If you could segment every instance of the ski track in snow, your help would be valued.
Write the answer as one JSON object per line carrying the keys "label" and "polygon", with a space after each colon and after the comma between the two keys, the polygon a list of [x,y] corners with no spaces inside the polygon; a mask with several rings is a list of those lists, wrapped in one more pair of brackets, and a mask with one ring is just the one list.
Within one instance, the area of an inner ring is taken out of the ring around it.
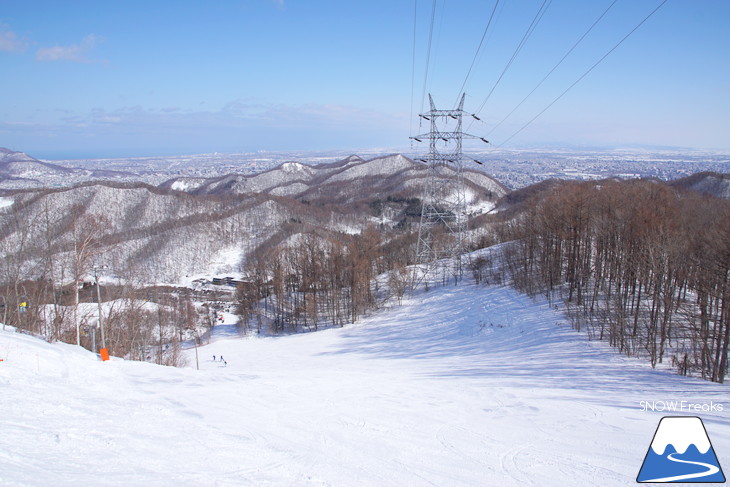
{"label": "ski track in snow", "polygon": [[[693,402],[726,402],[728,387],[657,370],[621,356],[571,330],[560,312],[507,288],[466,285],[433,289],[403,300],[403,305],[379,311],[353,325],[306,334],[273,338],[239,337],[232,333],[231,315],[215,330],[210,344],[198,348],[201,371],[196,371],[194,349],[184,351],[192,368],[180,369],[117,360],[101,364],[95,356],[70,345],[48,344],[24,335],[0,331],[0,417],[0,486],[143,485],[147,486],[465,486],[484,485],[519,486],[632,485],[662,413],[641,412],[639,400],[689,399]],[[725,412],[703,416],[718,455],[730,453],[730,423]],[[211,359],[224,355],[227,367]]]}

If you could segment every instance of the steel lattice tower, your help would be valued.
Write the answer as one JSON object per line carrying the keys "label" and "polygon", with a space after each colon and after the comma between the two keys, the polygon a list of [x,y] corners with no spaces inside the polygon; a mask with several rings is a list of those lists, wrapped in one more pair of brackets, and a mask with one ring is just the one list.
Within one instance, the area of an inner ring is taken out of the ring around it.
{"label": "steel lattice tower", "polygon": [[422,197],[422,208],[416,254],[416,266],[413,278],[413,286],[433,273],[438,265],[444,265],[444,277],[447,271],[446,267],[451,266],[455,282],[459,281],[462,275],[462,255],[465,249],[465,236],[468,218],[462,149],[463,140],[469,138],[479,139],[488,143],[484,138],[462,133],[462,122],[465,115],[478,119],[475,115],[467,113],[463,109],[465,95],[462,95],[457,108],[453,110],[437,110],[429,93],[430,111],[418,115],[423,119],[430,122],[430,132],[410,138],[420,142],[429,139],[429,154],[420,160],[428,165],[428,174]]}

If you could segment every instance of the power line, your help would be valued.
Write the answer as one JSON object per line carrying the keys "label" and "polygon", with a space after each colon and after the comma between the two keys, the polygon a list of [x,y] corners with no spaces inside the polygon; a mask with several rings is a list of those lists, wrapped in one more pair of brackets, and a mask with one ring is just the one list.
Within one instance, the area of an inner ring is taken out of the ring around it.
{"label": "power line", "polygon": [[491,25],[500,0],[496,0],[495,4],[490,16],[487,24],[485,28],[479,44],[465,78],[458,93],[457,100],[458,102],[458,98],[464,91],[464,89],[483,45],[489,29]]}
{"label": "power line", "polygon": [[542,110],[518,130],[496,147],[501,147],[521,132],[539,117],[565,95],[569,91],[583,79],[615,50],[650,18],[669,0],[664,0],[616,44],[573,83]]}
{"label": "power line", "polygon": [[411,88],[410,111],[410,120],[409,133],[413,135],[413,124],[414,104],[415,82],[415,70],[416,48],[417,17],[418,4],[418,0],[414,0],[413,27],[412,54]]}
{"label": "power line", "polygon": [[476,115],[482,110],[493,93],[512,64],[515,59],[526,43],[532,33],[539,23],[547,9],[553,1],[551,0],[544,0],[542,4],[522,38],[507,64],[485,99],[476,111]]}
{"label": "power line", "polygon": [[427,46],[427,51],[425,72],[422,92],[421,111],[423,111],[423,106],[425,102],[426,87],[427,85],[431,50],[436,7],[436,0],[432,0],[432,7],[430,24],[429,33],[429,38]]}
{"label": "power line", "polygon": [[543,78],[515,107],[495,126],[490,131],[487,135],[491,134],[509,118],[552,74],[584,39],[602,19],[608,12],[619,0],[614,0],[593,23],[589,28],[576,42],[545,76]]}

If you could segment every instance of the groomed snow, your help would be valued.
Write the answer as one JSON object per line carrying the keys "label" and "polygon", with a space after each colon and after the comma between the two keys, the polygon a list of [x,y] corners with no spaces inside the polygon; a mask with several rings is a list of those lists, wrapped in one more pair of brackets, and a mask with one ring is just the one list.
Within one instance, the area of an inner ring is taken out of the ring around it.
{"label": "groomed snow", "polygon": [[[721,463],[730,463],[730,425],[727,387],[652,369],[573,333],[556,310],[507,288],[469,285],[435,289],[404,300],[403,306],[381,310],[353,326],[279,338],[238,338],[230,321],[215,329],[212,343],[198,349],[201,371],[195,371],[195,350],[185,351],[191,368],[179,369],[115,360],[101,364],[94,355],[69,345],[46,343],[22,334],[0,331],[0,457],[0,486],[82,485],[207,486],[624,486],[633,484],[663,412],[643,412],[639,401],[686,400],[695,403],[726,403],[724,411],[701,414]],[[212,361],[214,353],[228,362]]]}

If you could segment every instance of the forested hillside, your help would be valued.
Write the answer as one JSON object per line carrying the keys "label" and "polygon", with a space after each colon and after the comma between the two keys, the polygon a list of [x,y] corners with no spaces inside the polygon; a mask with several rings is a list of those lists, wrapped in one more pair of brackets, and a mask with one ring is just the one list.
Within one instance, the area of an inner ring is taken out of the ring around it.
{"label": "forested hillside", "polygon": [[519,215],[502,223],[500,229],[502,240],[512,242],[505,250],[506,262],[515,285],[532,294],[542,293],[567,303],[576,329],[587,331],[592,338],[606,340],[625,354],[647,357],[651,364],[670,363],[682,374],[696,373],[709,380],[723,382],[728,371],[728,345],[730,341],[730,201],[672,188],[660,182],[633,180],[556,184],[526,200]]}

